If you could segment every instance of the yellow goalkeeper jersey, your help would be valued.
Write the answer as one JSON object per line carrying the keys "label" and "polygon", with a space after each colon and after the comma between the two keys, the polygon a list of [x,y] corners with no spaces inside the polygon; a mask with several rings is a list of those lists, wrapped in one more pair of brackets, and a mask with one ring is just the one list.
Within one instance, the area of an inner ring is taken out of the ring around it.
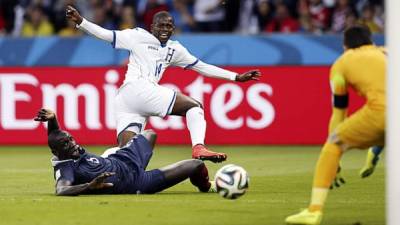
{"label": "yellow goalkeeper jersey", "polygon": [[385,94],[386,86],[385,82],[386,72],[386,53],[384,48],[373,45],[367,45],[354,49],[350,49],[344,52],[341,57],[339,57],[331,68],[331,79],[335,76],[342,76],[347,86],[351,86],[360,95],[367,99],[367,106],[375,110],[385,110]]}

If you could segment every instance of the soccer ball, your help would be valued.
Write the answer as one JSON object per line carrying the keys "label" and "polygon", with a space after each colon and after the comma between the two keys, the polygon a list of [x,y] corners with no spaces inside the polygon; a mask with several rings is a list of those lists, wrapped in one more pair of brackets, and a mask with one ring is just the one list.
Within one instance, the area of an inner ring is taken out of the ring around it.
{"label": "soccer ball", "polygon": [[248,188],[249,178],[247,173],[242,167],[232,164],[228,164],[219,169],[216,173],[214,178],[216,186],[217,192],[223,197],[229,199],[235,199],[241,196],[245,193]]}

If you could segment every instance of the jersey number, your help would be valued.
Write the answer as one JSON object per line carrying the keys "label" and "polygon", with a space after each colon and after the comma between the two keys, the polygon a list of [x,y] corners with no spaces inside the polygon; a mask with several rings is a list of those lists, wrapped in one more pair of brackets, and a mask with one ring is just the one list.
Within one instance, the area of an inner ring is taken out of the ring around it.
{"label": "jersey number", "polygon": [[156,63],[155,74],[153,74],[157,77],[160,75],[162,67],[162,63],[158,63],[160,64]]}
{"label": "jersey number", "polygon": [[99,164],[100,163],[98,159],[96,158],[92,158],[94,157],[86,159],[88,162],[91,162],[95,164]]}

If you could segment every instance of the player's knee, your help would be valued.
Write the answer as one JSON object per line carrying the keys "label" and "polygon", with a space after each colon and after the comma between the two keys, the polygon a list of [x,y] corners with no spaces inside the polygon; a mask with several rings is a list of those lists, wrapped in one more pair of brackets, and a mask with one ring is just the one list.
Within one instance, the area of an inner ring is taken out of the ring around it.
{"label": "player's knee", "polygon": [[142,133],[142,134],[145,138],[149,140],[152,139],[156,138],[157,136],[156,132],[155,131],[151,129],[146,129],[148,130],[144,130]]}
{"label": "player's knee", "polygon": [[118,147],[122,147],[126,145],[126,144],[137,134],[131,131],[124,131],[120,133],[117,138],[118,140]]}
{"label": "player's knee", "polygon": [[155,142],[156,144],[157,135],[155,131],[151,129],[147,129],[142,132],[142,135],[148,140],[154,150]]}
{"label": "player's knee", "polygon": [[186,105],[186,110],[185,110],[186,112],[194,108],[199,108],[203,109],[203,105],[199,102],[193,99],[193,101],[188,102]]}
{"label": "player's knee", "polygon": [[332,132],[332,134],[330,134],[327,141],[332,144],[338,145],[342,152],[344,152],[350,149],[349,146],[349,145],[342,141],[336,133],[337,132]]}
{"label": "player's knee", "polygon": [[195,107],[201,107],[199,108],[204,109],[202,103],[198,102],[200,101],[194,100],[196,104],[195,103]]}
{"label": "player's knee", "polygon": [[192,159],[192,164],[193,168],[198,169],[204,166],[206,164],[202,161],[197,159]]}

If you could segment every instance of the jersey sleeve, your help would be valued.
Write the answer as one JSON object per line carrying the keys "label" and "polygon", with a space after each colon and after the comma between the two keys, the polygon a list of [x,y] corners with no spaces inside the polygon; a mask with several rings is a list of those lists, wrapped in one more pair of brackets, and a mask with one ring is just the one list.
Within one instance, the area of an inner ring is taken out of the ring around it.
{"label": "jersey sleeve", "polygon": [[337,95],[343,95],[347,94],[347,86],[345,78],[345,74],[343,62],[342,58],[339,58],[332,66],[330,70],[330,83],[332,94]]}
{"label": "jersey sleeve", "polygon": [[189,69],[195,65],[200,61],[188,51],[185,47],[178,43],[177,46],[177,54],[175,58],[172,62],[173,65],[181,67],[185,69]]}
{"label": "jersey sleeve", "polygon": [[136,29],[127,29],[123,30],[113,31],[113,37],[112,46],[117,49],[133,50],[133,44],[138,41],[140,37],[139,33],[138,28],[134,28]]}
{"label": "jersey sleeve", "polygon": [[329,123],[329,133],[331,134],[342,121],[344,121],[347,116],[348,94],[347,90],[347,86],[345,78],[345,73],[343,65],[343,60],[344,59],[340,58],[332,65],[330,73],[330,81],[332,96],[332,112]]}
{"label": "jersey sleeve", "polygon": [[71,182],[72,183],[75,181],[73,163],[72,159],[71,161],[64,162],[57,164],[54,168],[54,177],[56,181],[56,182],[62,179],[63,180],[67,180]]}

